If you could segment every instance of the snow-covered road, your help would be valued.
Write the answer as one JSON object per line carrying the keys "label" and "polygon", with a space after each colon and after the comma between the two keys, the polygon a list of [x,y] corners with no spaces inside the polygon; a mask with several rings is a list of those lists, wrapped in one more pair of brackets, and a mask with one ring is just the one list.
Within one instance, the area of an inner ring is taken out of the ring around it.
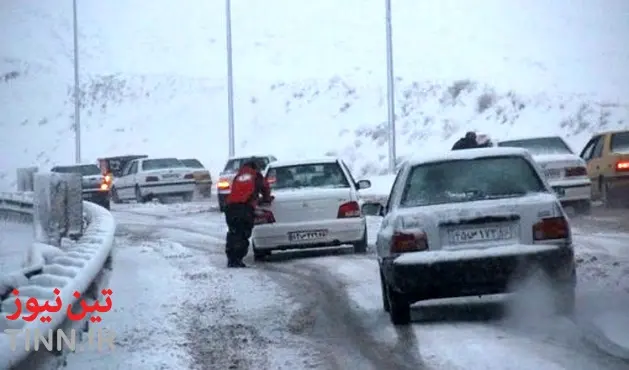
{"label": "snow-covered road", "polygon": [[19,223],[0,219],[0,275],[14,272],[20,269],[28,250],[32,244],[34,235],[32,225],[23,223]]}
{"label": "snow-covered road", "polygon": [[[589,324],[609,307],[629,309],[629,302],[623,302],[623,296],[629,296],[627,278],[629,256],[621,245],[629,246],[629,235],[598,228],[598,236],[587,228],[589,220],[575,220],[575,232],[580,258],[579,310],[576,323],[562,318],[541,316],[523,309],[502,311],[493,299],[420,304],[414,312],[416,323],[407,328],[394,328],[382,310],[377,265],[373,255],[357,256],[340,249],[335,252],[288,252],[275,254],[269,262],[254,264],[248,256],[252,269],[226,270],[223,249],[225,229],[222,215],[211,210],[207,202],[183,205],[122,205],[113,212],[118,222],[117,249],[112,285],[115,309],[103,317],[102,325],[117,332],[115,353],[84,352],[70,355],[68,369],[189,369],[453,369],[537,369],[554,370],[628,369],[629,363],[604,353],[583,337],[591,330]],[[518,308],[516,303],[506,306]]]}

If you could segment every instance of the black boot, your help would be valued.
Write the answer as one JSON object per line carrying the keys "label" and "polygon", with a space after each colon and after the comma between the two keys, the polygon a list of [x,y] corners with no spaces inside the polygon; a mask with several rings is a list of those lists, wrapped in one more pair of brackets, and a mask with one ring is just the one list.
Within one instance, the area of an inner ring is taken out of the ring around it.
{"label": "black boot", "polygon": [[238,263],[231,260],[228,260],[227,264],[227,268],[234,268],[239,267]]}
{"label": "black boot", "polygon": [[247,267],[242,260],[237,262],[236,261],[236,266],[234,267],[241,268],[245,268]]}

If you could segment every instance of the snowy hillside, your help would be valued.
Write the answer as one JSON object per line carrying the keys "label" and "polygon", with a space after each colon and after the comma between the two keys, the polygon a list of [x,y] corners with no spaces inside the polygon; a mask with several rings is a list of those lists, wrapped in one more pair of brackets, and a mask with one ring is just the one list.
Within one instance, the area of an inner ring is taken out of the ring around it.
{"label": "snowy hillside", "polygon": [[[593,131],[629,126],[629,51],[626,47],[628,5],[624,0],[589,1],[484,1],[480,2],[399,0],[394,2],[394,28],[397,86],[398,154],[402,156],[449,147],[465,130],[476,129],[499,137],[561,133],[578,149]],[[386,88],[382,0],[319,1],[277,0],[268,2],[256,1],[233,5],[237,154],[268,151],[279,157],[317,155],[334,152],[345,157],[360,174],[379,172],[386,168]],[[112,0],[80,2],[83,145],[84,161],[93,161],[97,156],[135,153],[197,157],[216,172],[226,158],[227,145],[223,3],[193,0],[173,2]],[[0,7],[0,32],[14,36],[0,45],[0,188],[12,185],[15,167],[73,162],[71,10],[32,0],[6,0]]]}

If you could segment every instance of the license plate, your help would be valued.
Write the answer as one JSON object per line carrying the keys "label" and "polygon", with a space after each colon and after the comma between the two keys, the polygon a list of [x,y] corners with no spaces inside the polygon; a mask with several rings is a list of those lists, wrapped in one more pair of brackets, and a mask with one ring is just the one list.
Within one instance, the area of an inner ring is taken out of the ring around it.
{"label": "license plate", "polygon": [[163,174],[163,178],[168,179],[176,178],[180,175],[174,174],[165,174],[164,176]]}
{"label": "license plate", "polygon": [[558,169],[548,169],[544,171],[544,173],[547,179],[559,178],[561,174],[561,171]]}
{"label": "license plate", "polygon": [[451,244],[460,244],[480,242],[485,242],[506,240],[513,239],[514,235],[514,228],[510,227],[489,227],[487,228],[461,229],[449,231],[448,236]]}
{"label": "license plate", "polygon": [[309,241],[316,240],[324,238],[328,235],[328,230],[313,230],[311,231],[304,231],[294,232],[288,233],[288,237],[290,241]]}

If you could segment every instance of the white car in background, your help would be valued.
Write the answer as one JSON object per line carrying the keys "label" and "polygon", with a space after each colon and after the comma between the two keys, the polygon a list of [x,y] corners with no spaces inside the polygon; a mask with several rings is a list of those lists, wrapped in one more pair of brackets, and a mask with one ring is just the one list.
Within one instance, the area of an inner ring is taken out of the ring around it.
{"label": "white car in background", "polygon": [[569,222],[558,200],[529,153],[525,149],[511,148],[482,148],[456,151],[414,161],[408,161],[398,173],[386,205],[375,203],[365,203],[362,208],[363,214],[383,216],[376,243],[380,272],[384,310],[389,312],[391,320],[396,325],[407,325],[411,319],[410,304],[423,300],[508,293],[513,288],[512,283],[539,269],[547,275],[553,290],[554,308],[561,313],[570,314],[574,307],[576,278],[574,253]]}
{"label": "white car in background", "polygon": [[547,180],[564,206],[572,206],[577,212],[586,214],[590,212],[592,196],[591,189],[591,181],[588,176],[586,162],[574,153],[567,143],[559,136],[548,136],[502,141],[496,144],[500,147],[515,147],[527,149],[532,154],[533,158],[541,167]]}
{"label": "white car in background", "polygon": [[138,202],[145,202],[156,197],[176,196],[180,196],[186,201],[192,200],[196,184],[193,174],[191,169],[186,167],[181,161],[175,158],[142,158],[132,160],[127,163],[120,176],[114,179],[114,183],[112,189],[112,197],[118,201],[135,200]]}
{"label": "white car in background", "polygon": [[228,159],[224,167],[223,171],[219,174],[219,178],[217,184],[217,198],[220,212],[224,212],[227,198],[231,191],[231,184],[236,174],[245,162],[253,158],[257,160],[260,170],[264,170],[269,163],[278,160],[273,155],[257,155],[253,156],[249,156],[235,157]]}
{"label": "white car in background", "polygon": [[365,218],[361,214],[357,190],[369,188],[371,184],[368,180],[355,181],[345,163],[341,159],[327,157],[319,159],[284,161],[275,161],[268,164],[265,175],[272,188],[272,193],[275,198],[271,205],[258,207],[252,238],[252,246],[255,260],[263,258],[275,250],[301,249],[349,244],[353,245],[356,253],[365,253],[367,248],[367,231]]}

